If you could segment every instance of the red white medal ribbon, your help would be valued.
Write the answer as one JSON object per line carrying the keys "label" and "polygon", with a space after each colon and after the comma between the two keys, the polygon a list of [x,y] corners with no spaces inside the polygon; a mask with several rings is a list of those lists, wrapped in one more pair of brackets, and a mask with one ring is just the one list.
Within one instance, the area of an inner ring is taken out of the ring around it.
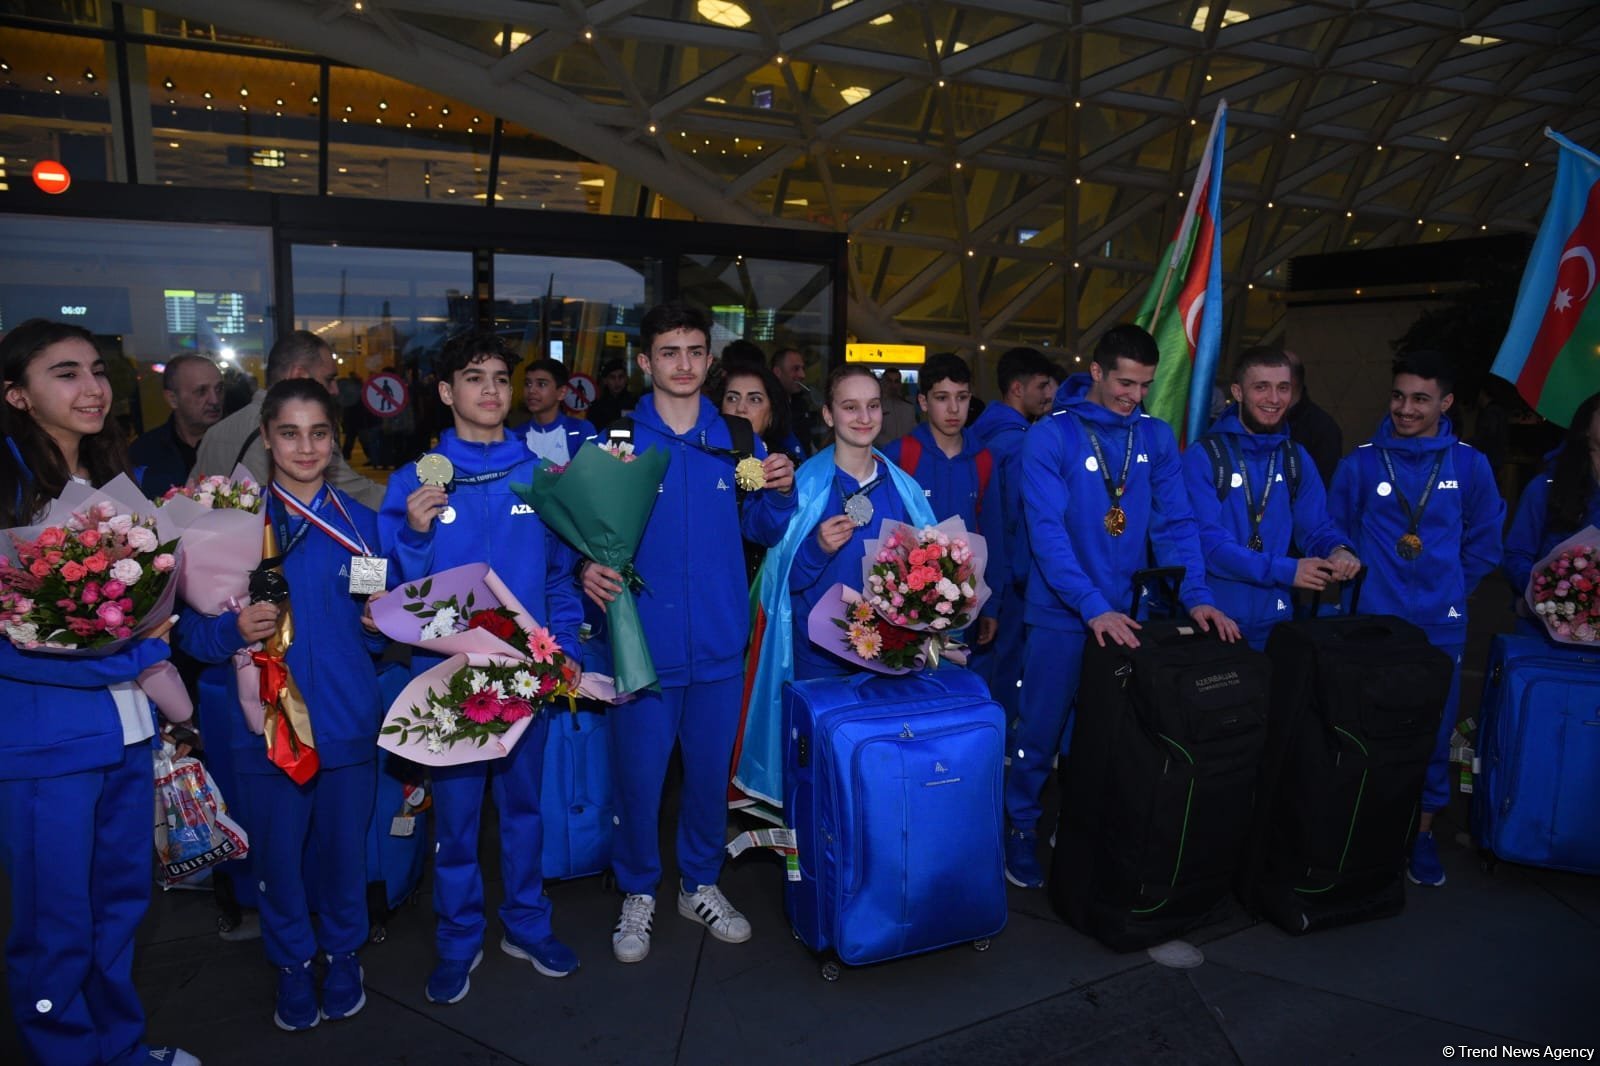
{"label": "red white medal ribbon", "polygon": [[332,486],[327,488],[328,498],[344,520],[355,539],[339,530],[274,482],[271,486],[272,493],[290,513],[296,515],[324,533],[353,555],[369,556],[373,555]]}

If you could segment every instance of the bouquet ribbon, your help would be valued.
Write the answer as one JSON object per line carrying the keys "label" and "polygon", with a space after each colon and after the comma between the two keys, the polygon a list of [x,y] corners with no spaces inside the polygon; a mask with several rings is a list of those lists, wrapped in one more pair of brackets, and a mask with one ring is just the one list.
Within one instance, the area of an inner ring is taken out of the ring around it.
{"label": "bouquet ribbon", "polygon": [[[286,654],[294,639],[294,625],[291,605],[286,599],[281,605],[276,627],[261,649],[250,653],[250,660],[259,670],[259,698],[264,711],[263,729],[269,760],[298,784],[306,784],[319,770],[319,759],[314,745],[309,710],[286,662]],[[278,555],[275,531],[270,521],[264,525],[263,558],[272,558]]]}

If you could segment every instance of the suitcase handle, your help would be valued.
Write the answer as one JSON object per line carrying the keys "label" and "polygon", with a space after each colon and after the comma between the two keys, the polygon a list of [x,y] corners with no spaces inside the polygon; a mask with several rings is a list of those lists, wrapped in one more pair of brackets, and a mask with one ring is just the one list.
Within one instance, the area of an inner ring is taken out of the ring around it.
{"label": "suitcase handle", "polygon": [[1162,592],[1167,594],[1174,605],[1174,615],[1178,612],[1180,586],[1186,574],[1185,567],[1158,567],[1142,569],[1135,572],[1132,578],[1132,599],[1128,613],[1131,618],[1138,620],[1138,609],[1142,594],[1147,586],[1155,586]]}
{"label": "suitcase handle", "polygon": [[[1349,614],[1354,615],[1358,613],[1361,592],[1368,572],[1367,568],[1364,564],[1352,580],[1352,599]],[[1322,593],[1320,590],[1312,593],[1310,603],[1310,613],[1315,618],[1320,606]]]}

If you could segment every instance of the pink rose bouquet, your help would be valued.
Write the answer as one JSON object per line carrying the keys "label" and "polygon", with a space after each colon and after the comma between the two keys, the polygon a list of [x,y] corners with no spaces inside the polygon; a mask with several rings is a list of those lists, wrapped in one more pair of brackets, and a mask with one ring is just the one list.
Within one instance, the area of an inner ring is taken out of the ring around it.
{"label": "pink rose bouquet", "polygon": [[175,487],[162,497],[160,510],[180,532],[186,561],[178,582],[178,596],[196,610],[211,617],[238,606],[246,599],[249,574],[261,563],[264,493],[243,465],[236,467],[231,477],[209,476],[191,485]]}
{"label": "pink rose bouquet", "polygon": [[1600,531],[1591,526],[1560,544],[1533,568],[1525,595],[1527,604],[1544,625],[1550,637],[1558,642],[1585,645],[1600,641]]}

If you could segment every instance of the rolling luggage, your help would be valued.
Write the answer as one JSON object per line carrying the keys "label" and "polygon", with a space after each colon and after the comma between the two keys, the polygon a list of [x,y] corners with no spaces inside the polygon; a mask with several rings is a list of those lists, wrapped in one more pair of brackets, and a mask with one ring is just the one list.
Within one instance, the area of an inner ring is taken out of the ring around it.
{"label": "rolling luggage", "polygon": [[1248,858],[1239,880],[1239,895],[1247,907],[1294,934],[1395,914],[1405,906],[1403,868],[1418,812],[1423,781],[1454,669],[1450,657],[1430,644],[1421,629],[1394,616],[1353,615],[1280,622],[1267,641],[1272,668],[1272,708]]}
{"label": "rolling luggage", "polygon": [[785,745],[785,809],[795,836],[798,865],[786,885],[785,911],[797,936],[813,950],[827,954],[822,975],[837,979],[837,960],[858,966],[971,941],[981,949],[1005,926],[1007,910],[1003,863],[1003,713],[977,675],[954,666],[893,678],[868,673],[786,684],[782,699]]}
{"label": "rolling luggage", "polygon": [[[1069,751],[1061,782],[1061,811],[1048,886],[1052,907],[1070,924],[1116,951],[1130,951],[1154,946],[1222,916],[1247,839],[1256,780],[1267,729],[1270,668],[1266,657],[1242,642],[1228,645],[1185,620],[1143,622],[1138,649],[1087,642]],[[1135,589],[1162,581],[1181,582],[1182,571],[1147,571],[1135,576]]]}
{"label": "rolling luggage", "polygon": [[1499,859],[1581,873],[1600,873],[1600,698],[1600,654],[1581,648],[1553,644],[1540,637],[1498,636],[1494,643],[1480,712],[1471,814],[1473,834],[1489,865]]}
{"label": "rolling luggage", "polygon": [[[375,944],[387,939],[387,927],[403,903],[416,901],[431,845],[428,811],[431,807],[423,766],[383,750],[377,752],[377,779],[373,815],[369,824],[366,847],[369,940]],[[392,645],[378,669],[380,691],[385,708],[397,697],[410,679],[409,648]]]}
{"label": "rolling luggage", "polygon": [[611,866],[614,809],[608,727],[603,713],[579,708],[575,713],[558,701],[545,712],[551,716],[544,758],[541,792],[541,815],[543,822],[542,874],[546,879],[557,880],[607,872]]}

